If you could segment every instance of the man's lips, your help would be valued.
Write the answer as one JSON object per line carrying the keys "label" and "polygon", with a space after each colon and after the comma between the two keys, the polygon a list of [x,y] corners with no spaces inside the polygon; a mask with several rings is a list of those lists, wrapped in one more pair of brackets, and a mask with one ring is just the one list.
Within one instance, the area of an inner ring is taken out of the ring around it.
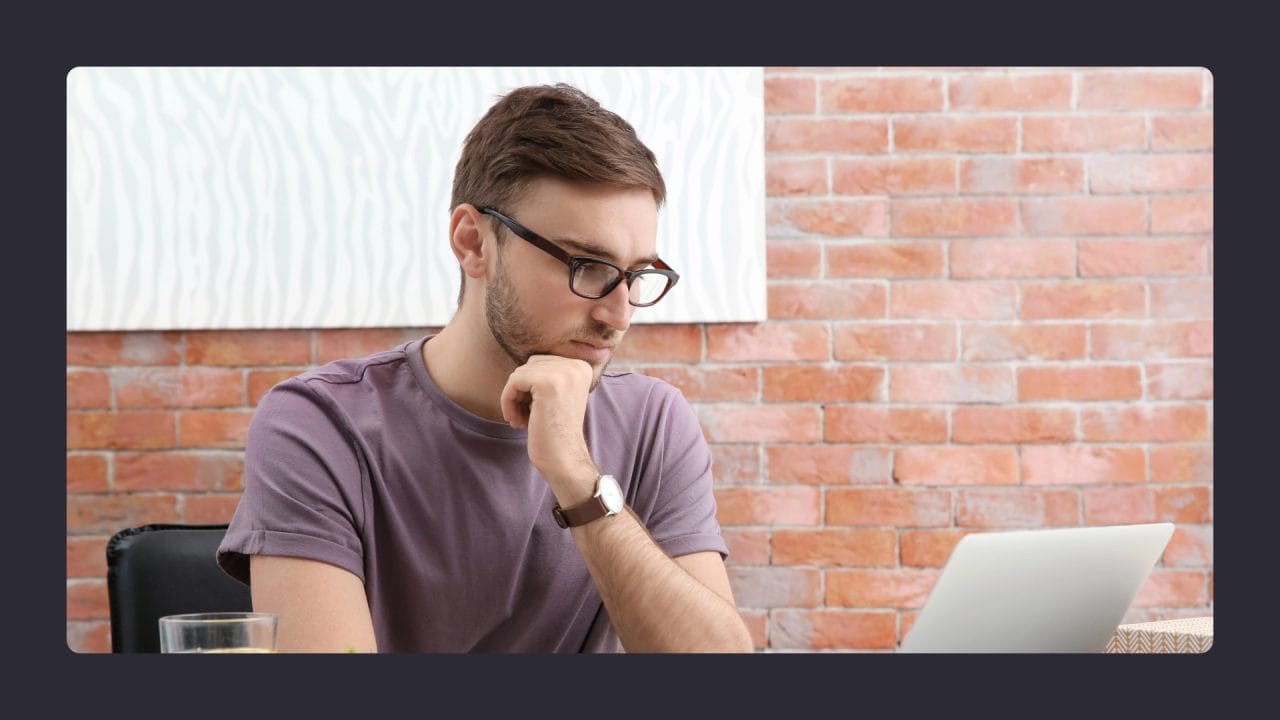
{"label": "man's lips", "polygon": [[594,343],[574,340],[570,343],[574,350],[586,359],[597,360],[608,360],[616,348],[616,344]]}

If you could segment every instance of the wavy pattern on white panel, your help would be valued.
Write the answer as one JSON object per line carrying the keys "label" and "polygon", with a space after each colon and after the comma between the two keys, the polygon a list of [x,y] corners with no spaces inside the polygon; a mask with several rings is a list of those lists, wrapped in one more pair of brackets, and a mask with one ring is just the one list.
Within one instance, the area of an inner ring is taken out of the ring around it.
{"label": "wavy pattern on white panel", "polygon": [[455,311],[459,274],[447,241],[452,176],[466,133],[500,95],[523,84],[564,82],[576,85],[631,122],[656,155],[668,186],[668,201],[659,216],[659,253],[683,274],[681,283],[661,304],[637,313],[636,322],[752,321],[765,319],[763,81],[760,68],[77,68],[68,75],[67,171],[68,330],[442,326]]}

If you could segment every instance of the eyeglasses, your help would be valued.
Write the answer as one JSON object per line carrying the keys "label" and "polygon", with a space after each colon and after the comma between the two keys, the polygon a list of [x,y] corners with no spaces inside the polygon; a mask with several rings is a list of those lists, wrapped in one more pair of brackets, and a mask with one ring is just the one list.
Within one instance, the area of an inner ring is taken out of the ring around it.
{"label": "eyeglasses", "polygon": [[575,294],[586,299],[597,299],[605,297],[625,279],[628,286],[628,302],[637,307],[646,307],[657,303],[678,281],[680,275],[659,258],[654,261],[654,267],[633,271],[625,269],[602,259],[586,256],[572,256],[551,242],[494,209],[485,207],[479,208],[479,212],[495,217],[518,236],[569,266],[569,288]]}

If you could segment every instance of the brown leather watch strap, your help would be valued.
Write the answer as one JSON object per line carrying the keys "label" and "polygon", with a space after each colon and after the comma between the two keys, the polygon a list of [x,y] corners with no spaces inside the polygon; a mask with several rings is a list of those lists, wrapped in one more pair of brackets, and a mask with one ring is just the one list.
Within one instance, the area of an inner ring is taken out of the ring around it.
{"label": "brown leather watch strap", "polygon": [[594,497],[568,510],[562,509],[558,503],[553,508],[552,513],[558,525],[562,528],[576,527],[593,521],[608,514],[608,510],[603,500],[599,497]]}

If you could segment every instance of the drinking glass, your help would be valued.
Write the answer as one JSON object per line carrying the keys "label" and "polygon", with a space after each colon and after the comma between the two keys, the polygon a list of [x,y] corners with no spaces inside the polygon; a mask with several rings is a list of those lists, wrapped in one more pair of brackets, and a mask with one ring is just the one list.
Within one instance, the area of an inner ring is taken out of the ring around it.
{"label": "drinking glass", "polygon": [[215,612],[163,616],[159,620],[161,653],[275,653],[278,618],[276,613],[241,612]]}

